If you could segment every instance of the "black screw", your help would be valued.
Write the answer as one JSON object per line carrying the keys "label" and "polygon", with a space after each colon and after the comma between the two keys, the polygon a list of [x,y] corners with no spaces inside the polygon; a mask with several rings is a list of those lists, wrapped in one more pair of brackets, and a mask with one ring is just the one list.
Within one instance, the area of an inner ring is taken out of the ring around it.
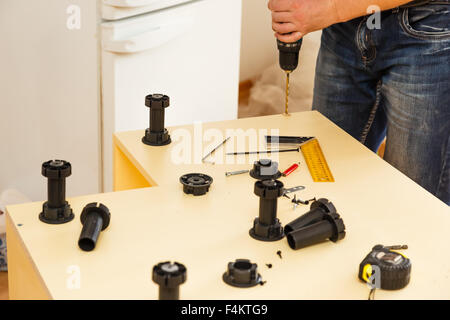
{"label": "black screw", "polygon": [[316,198],[315,198],[308,200],[304,200],[304,201],[300,199],[297,199],[296,195],[294,195],[294,197],[291,202],[294,203],[295,206],[299,204],[307,205],[312,201],[316,201]]}
{"label": "black screw", "polygon": [[279,250],[278,249],[277,254],[280,258],[281,260],[282,258],[282,252]]}

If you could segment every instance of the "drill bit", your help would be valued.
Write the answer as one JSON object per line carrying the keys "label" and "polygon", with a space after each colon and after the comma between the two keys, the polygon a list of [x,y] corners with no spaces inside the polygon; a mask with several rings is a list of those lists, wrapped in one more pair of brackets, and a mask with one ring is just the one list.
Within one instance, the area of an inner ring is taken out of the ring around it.
{"label": "drill bit", "polygon": [[287,116],[289,116],[290,115],[288,111],[289,97],[289,89],[290,75],[291,71],[286,71],[286,89],[285,106],[285,111],[284,115]]}
{"label": "drill bit", "polygon": [[298,67],[299,53],[302,43],[302,39],[292,43],[285,43],[277,39],[277,47],[279,51],[279,62],[281,69],[285,71],[287,76],[286,83],[286,102],[284,115],[289,116],[288,108],[289,90],[289,81],[290,73],[294,71]]}

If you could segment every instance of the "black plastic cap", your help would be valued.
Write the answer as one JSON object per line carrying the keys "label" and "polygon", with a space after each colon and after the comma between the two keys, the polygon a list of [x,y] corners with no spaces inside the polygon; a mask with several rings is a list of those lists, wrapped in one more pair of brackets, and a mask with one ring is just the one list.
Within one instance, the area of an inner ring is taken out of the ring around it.
{"label": "black plastic cap", "polygon": [[150,108],[160,109],[167,108],[170,104],[170,99],[167,95],[159,94],[150,94],[145,97],[145,105]]}
{"label": "black plastic cap", "polygon": [[333,228],[333,234],[329,239],[334,242],[344,239],[346,234],[345,230],[345,226],[343,221],[337,213],[335,213],[325,214],[324,218],[330,222],[332,224]]}
{"label": "black plastic cap", "polygon": [[316,208],[320,208],[322,209],[327,213],[337,213],[337,211],[335,207],[332,202],[331,202],[327,199],[323,198],[320,198],[312,203],[310,207],[311,211],[312,210]]}
{"label": "black plastic cap", "polygon": [[188,194],[192,194],[195,196],[200,196],[206,194],[209,190],[210,186],[213,182],[213,178],[205,174],[197,173],[189,173],[191,174],[186,174],[180,177],[180,181],[183,186],[184,193]]}
{"label": "black plastic cap", "polygon": [[284,185],[281,181],[277,180],[263,180],[261,181],[256,181],[254,187],[254,191],[255,195],[265,199],[276,199],[284,194]]}
{"label": "black plastic cap", "polygon": [[71,165],[69,162],[62,160],[52,160],[45,162],[42,164],[42,168],[41,172],[43,176],[48,178],[51,179],[62,179],[67,177],[71,175]]}
{"label": "black plastic cap", "polygon": [[259,161],[255,161],[252,169],[250,172],[250,176],[258,180],[277,179],[281,177],[281,173],[278,169],[278,163],[269,159],[260,159]]}
{"label": "black plastic cap", "polygon": [[262,279],[261,275],[257,272],[257,264],[251,262],[247,259],[238,259],[233,262],[228,263],[227,270],[223,275],[223,281],[227,284],[234,287],[245,288],[252,287],[257,285],[261,283]]}
{"label": "black plastic cap", "polygon": [[175,288],[179,286],[185,282],[187,278],[187,272],[186,267],[182,264],[175,262],[166,261],[158,264],[153,267],[152,276],[152,280],[156,283],[162,287],[167,288]]}
{"label": "black plastic cap", "polygon": [[297,68],[299,60],[299,53],[302,43],[302,38],[296,42],[292,43],[285,43],[277,40],[277,44],[279,52],[279,62],[281,69],[292,72]]}
{"label": "black plastic cap", "polygon": [[80,220],[83,226],[89,214],[94,212],[99,214],[102,218],[103,223],[102,226],[101,230],[103,231],[104,230],[109,226],[110,222],[111,215],[109,209],[104,205],[100,203],[93,202],[86,205],[83,210],[80,216]]}

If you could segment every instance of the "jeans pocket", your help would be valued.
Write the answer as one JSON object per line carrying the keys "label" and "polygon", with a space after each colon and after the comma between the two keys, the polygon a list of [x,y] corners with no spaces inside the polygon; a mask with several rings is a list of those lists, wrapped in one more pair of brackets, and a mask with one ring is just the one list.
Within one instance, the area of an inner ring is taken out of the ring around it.
{"label": "jeans pocket", "polygon": [[0,271],[7,271],[7,255],[6,238],[6,234],[0,234]]}
{"label": "jeans pocket", "polygon": [[402,29],[409,35],[420,39],[431,40],[450,39],[450,4],[446,1],[436,1],[426,5],[414,7],[405,8],[400,16]]}

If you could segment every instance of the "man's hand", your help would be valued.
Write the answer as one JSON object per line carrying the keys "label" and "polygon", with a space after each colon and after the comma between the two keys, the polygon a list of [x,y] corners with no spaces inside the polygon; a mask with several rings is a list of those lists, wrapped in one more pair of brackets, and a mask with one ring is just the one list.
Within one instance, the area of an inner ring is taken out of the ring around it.
{"label": "man's hand", "polygon": [[334,4],[335,0],[270,0],[268,6],[272,13],[272,28],[275,32],[276,38],[283,42],[290,43],[298,40],[308,33],[319,30],[339,22],[338,15]]}
{"label": "man's hand", "polygon": [[372,13],[369,9],[375,5],[382,11],[394,8],[407,3],[412,0],[270,0],[268,6],[272,13],[272,27],[275,32],[275,36],[281,41],[288,43],[297,41],[308,33],[325,28],[333,24],[346,21]]}

